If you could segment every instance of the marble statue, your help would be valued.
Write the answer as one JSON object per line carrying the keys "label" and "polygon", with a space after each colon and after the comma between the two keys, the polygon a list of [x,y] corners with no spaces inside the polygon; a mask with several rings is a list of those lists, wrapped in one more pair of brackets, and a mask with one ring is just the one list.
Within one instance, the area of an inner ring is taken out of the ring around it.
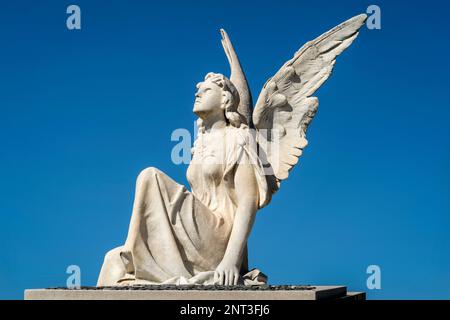
{"label": "marble statue", "polygon": [[142,171],[137,178],[133,208],[127,237],[124,245],[110,251],[106,254],[97,285],[102,286],[145,284],[194,284],[249,285],[266,283],[267,277],[257,269],[248,270],[247,251],[247,242],[257,211],[267,205],[298,160],[307,144],[306,131],[318,108],[318,99],[312,95],[330,76],[337,56],[350,46],[357,36],[367,17],[363,13],[348,20],[301,47],[263,87],[253,110],[251,93],[239,60],[226,32],[221,30],[223,46],[231,68],[231,77],[209,72],[202,82],[198,84],[193,111],[199,118],[198,123],[199,133],[192,149],[192,158],[187,171],[187,178],[191,187],[191,192],[156,168],[151,167]]}

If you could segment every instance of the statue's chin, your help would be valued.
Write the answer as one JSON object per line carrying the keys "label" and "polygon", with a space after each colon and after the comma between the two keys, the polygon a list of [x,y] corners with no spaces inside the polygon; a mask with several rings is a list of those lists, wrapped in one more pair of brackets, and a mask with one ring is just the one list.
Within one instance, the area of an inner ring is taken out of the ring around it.
{"label": "statue's chin", "polygon": [[193,112],[197,114],[198,113],[202,111],[202,105],[200,103],[196,102],[195,104],[194,102],[193,111]]}
{"label": "statue's chin", "polygon": [[207,112],[203,110],[197,106],[194,105],[193,112],[195,114],[200,118],[203,119],[207,117],[208,112]]}

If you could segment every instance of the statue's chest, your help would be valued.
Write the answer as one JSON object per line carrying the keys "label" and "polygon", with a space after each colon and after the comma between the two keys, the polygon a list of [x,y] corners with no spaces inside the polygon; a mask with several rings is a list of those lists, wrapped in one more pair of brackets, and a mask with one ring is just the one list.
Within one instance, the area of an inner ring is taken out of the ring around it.
{"label": "statue's chest", "polygon": [[222,176],[224,160],[223,159],[223,150],[215,146],[208,146],[208,148],[201,150],[195,151],[193,158],[194,165],[196,165],[197,174],[202,176],[202,178],[208,180],[212,181],[216,184],[220,183]]}
{"label": "statue's chest", "polygon": [[199,183],[203,185],[211,184],[216,185],[221,182],[225,163],[225,156],[226,150],[224,140],[216,136],[203,136],[195,145],[193,157],[190,166],[188,170],[188,174],[195,184]]}

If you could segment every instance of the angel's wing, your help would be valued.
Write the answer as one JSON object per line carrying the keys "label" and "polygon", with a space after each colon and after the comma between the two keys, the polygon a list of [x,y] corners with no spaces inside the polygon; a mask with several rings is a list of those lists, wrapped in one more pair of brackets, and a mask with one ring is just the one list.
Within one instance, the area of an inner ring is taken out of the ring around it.
{"label": "angel's wing", "polygon": [[251,120],[252,116],[252,99],[250,89],[248,85],[246,77],[241,65],[240,61],[237,55],[229,37],[227,33],[224,29],[220,29],[222,37],[222,44],[230,65],[231,73],[230,80],[236,88],[239,94],[240,101],[238,108],[238,112],[241,116],[246,124],[252,126]]}
{"label": "angel's wing", "polygon": [[317,111],[318,99],[312,96],[317,89],[327,80],[331,73],[337,56],[350,46],[358,35],[358,31],[364,23],[367,16],[363,14],[354,17],[339,25],[312,41],[306,43],[294,56],[291,60],[287,61],[277,73],[266,82],[260,94],[253,113],[253,122],[258,131],[258,140],[263,162],[270,168],[274,185],[272,189],[273,193],[279,186],[280,181],[287,178],[291,169],[297,162],[307,144],[306,131],[309,124]]}

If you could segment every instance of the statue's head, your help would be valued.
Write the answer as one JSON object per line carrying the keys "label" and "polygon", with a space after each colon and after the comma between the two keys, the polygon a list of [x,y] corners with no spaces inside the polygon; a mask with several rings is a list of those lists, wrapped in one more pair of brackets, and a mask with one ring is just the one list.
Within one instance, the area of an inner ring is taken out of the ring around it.
{"label": "statue's head", "polygon": [[196,99],[195,100],[193,111],[195,113],[202,119],[222,113],[227,121],[234,126],[239,127],[241,123],[240,117],[237,111],[239,103],[239,95],[237,90],[230,80],[222,74],[208,73],[205,77],[204,81],[197,84],[197,91],[195,95]]}

